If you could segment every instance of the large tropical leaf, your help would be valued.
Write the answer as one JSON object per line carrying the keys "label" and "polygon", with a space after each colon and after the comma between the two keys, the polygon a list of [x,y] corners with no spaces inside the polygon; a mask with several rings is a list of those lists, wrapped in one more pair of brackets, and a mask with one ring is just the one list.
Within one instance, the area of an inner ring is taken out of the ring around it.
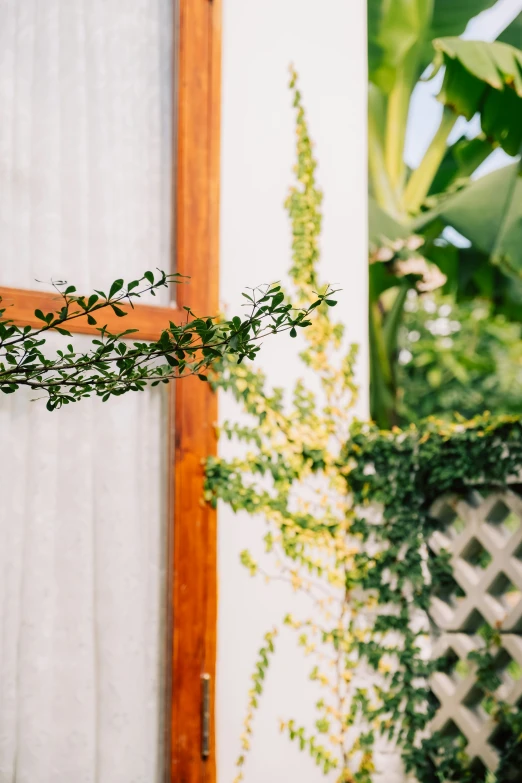
{"label": "large tropical leaf", "polygon": [[383,24],[384,12],[384,2],[381,0],[369,0],[367,8],[367,25],[368,47],[368,66],[370,79],[373,78],[380,67],[385,55],[385,48],[381,39],[381,32]]}
{"label": "large tropical leaf", "polygon": [[485,10],[496,4],[497,0],[435,0],[430,33],[431,40],[441,37],[454,36],[459,36],[464,32],[470,20]]}
{"label": "large tropical leaf", "polygon": [[[397,221],[380,207],[374,199],[369,197],[369,240],[370,250],[373,251],[385,245],[390,245],[398,240],[406,240],[411,234],[409,228]],[[399,284],[400,280],[393,274],[386,264],[376,262],[370,264],[369,272],[370,284],[370,299],[372,303],[376,302],[383,292]]]}
{"label": "large tropical leaf", "polygon": [[497,41],[516,47],[514,48],[522,49],[522,11],[503,31],[498,37]]}
{"label": "large tropical leaf", "polygon": [[[392,288],[406,289],[419,286],[421,290],[428,290],[426,286],[439,287],[444,279],[437,271],[436,267],[426,261],[424,250],[424,242],[431,247],[433,240],[440,235],[444,227],[442,220],[432,222],[423,232],[423,237],[416,236],[410,223],[401,223],[388,214],[370,197],[369,202],[369,223],[370,265],[369,270],[370,292],[370,302],[376,302],[382,294]],[[389,301],[384,308],[389,311]],[[402,306],[398,306],[398,312],[402,312]]]}
{"label": "large tropical leaf", "polygon": [[384,243],[389,242],[393,242],[400,239],[405,239],[412,234],[408,227],[396,220],[380,207],[374,199],[370,197],[368,206],[369,212],[369,244],[378,247]]}
{"label": "large tropical leaf", "polygon": [[422,57],[420,72],[424,70],[432,60],[434,55],[433,40],[441,37],[458,36],[464,32],[470,20],[485,10],[493,6],[499,0],[435,0],[430,28],[428,31]]}
{"label": "large tropical leaf", "polygon": [[394,87],[398,69],[412,50],[423,43],[429,26],[433,0],[368,0],[368,37],[369,79],[386,93]]}
{"label": "large tropical leaf", "polygon": [[472,243],[474,247],[487,254],[493,262],[500,265],[518,276],[522,275],[522,179],[520,162],[516,162],[470,182],[466,187],[442,201],[436,209],[421,216],[414,224],[414,230],[420,230],[435,219],[440,218],[458,231]]}
{"label": "large tropical leaf", "polygon": [[438,97],[441,102],[469,120],[479,111],[482,130],[486,137],[495,141],[509,154],[516,155],[522,143],[522,52],[507,44],[464,40],[457,38],[444,38],[433,41],[437,54],[437,64],[445,66],[443,86]]}
{"label": "large tropical leaf", "polygon": [[486,138],[483,133],[473,138],[467,138],[464,134],[455,142],[448,146],[445,154],[429,190],[429,196],[443,193],[457,180],[470,177],[476,170],[491,154],[495,147],[491,140]]}

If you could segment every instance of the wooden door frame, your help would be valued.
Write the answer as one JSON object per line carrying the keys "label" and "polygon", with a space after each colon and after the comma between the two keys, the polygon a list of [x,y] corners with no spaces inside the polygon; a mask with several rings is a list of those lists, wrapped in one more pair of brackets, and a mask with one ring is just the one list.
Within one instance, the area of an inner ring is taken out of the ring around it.
{"label": "wooden door frame", "polygon": [[[169,599],[170,645],[168,681],[169,701],[167,780],[171,783],[216,783],[214,712],[217,604],[217,571],[216,512],[203,502],[203,460],[216,452],[217,401],[208,385],[192,377],[169,386],[168,447],[169,539]],[[177,288],[177,308],[154,307],[136,304],[124,325],[139,330],[141,339],[157,340],[168,321],[182,317],[182,307],[189,304],[198,315],[216,315],[219,302],[219,183],[221,48],[221,0],[173,0],[175,9],[174,124],[172,247],[175,270],[192,278],[192,282]],[[58,300],[57,294],[1,287],[2,306],[8,306],[8,317],[16,324],[42,326],[34,314],[35,308],[47,312],[55,310]],[[210,752],[206,759],[201,758],[202,729],[201,680],[203,674],[210,674]],[[71,332],[97,335],[96,329],[81,318],[67,326]]]}
{"label": "wooden door frame", "polygon": [[[174,440],[172,514],[174,522],[172,605],[173,619],[172,690],[171,699],[171,764],[170,783],[212,783],[216,780],[214,714],[217,602],[217,572],[216,512],[202,501],[203,477],[203,459],[216,452],[217,401],[208,385],[192,378],[173,385]],[[191,305],[198,314],[215,315],[219,305],[219,165],[221,57],[221,0],[179,0],[179,44],[178,55],[176,213],[175,231],[177,270],[194,278],[192,285],[180,286],[179,306]],[[201,675],[210,674],[211,699],[210,754],[204,761],[201,755]]]}

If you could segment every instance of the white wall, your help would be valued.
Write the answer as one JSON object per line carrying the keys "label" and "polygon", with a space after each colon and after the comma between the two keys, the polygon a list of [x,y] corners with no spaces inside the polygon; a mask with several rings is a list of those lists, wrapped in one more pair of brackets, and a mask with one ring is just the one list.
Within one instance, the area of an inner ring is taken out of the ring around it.
{"label": "white wall", "polygon": [[[366,415],[368,391],[366,201],[366,59],[365,2],[344,0],[224,0],[221,234],[221,294],[223,303],[234,310],[245,287],[283,278],[290,260],[290,231],[283,204],[291,180],[294,158],[295,120],[287,85],[289,63],[297,68],[319,164],[318,179],[325,193],[322,278],[341,287],[336,315],[346,323],[349,340],[360,344],[358,375],[361,391],[359,414]],[[295,598],[282,588],[268,587],[260,580],[251,579],[239,563],[239,552],[246,547],[256,554],[260,549],[263,524],[219,508],[219,577],[220,581],[217,714],[219,783],[232,783],[251,672],[264,633],[295,606]],[[246,783],[276,783],[289,780],[307,783],[323,779],[319,770],[278,732],[278,718],[291,717],[310,725],[316,695],[307,677],[309,666],[295,647],[292,637],[283,637],[267,680],[266,692],[254,724],[255,738],[246,769]],[[295,342],[282,336],[266,343],[259,361],[275,384],[290,386],[300,370]],[[237,414],[228,398],[220,397],[221,420]],[[228,444],[222,444],[222,454],[230,453]]]}

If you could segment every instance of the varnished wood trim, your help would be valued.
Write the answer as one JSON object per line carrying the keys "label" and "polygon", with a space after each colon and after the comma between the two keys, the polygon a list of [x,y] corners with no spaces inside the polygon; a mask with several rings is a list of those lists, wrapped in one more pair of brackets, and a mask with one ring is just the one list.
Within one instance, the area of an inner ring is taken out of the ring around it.
{"label": "varnished wood trim", "polygon": [[[171,384],[169,401],[169,507],[172,526],[169,547],[172,630],[172,654],[169,686],[171,690],[170,757],[168,776],[170,783],[216,783],[214,714],[217,598],[217,542],[216,513],[202,502],[203,460],[217,450],[215,426],[217,419],[217,403],[207,384],[189,377],[179,384]],[[221,0],[178,0],[179,17],[176,21],[176,39],[179,43],[175,67],[177,116],[174,136],[177,148],[174,167],[173,248],[177,271],[192,277],[198,285],[178,288],[178,309],[136,304],[125,319],[118,318],[108,309],[100,320],[112,332],[134,327],[140,331],[130,339],[156,340],[171,319],[177,323],[183,313],[182,307],[189,304],[198,315],[214,315],[218,311],[219,181],[221,46]],[[18,325],[41,326],[33,311],[54,312],[60,305],[59,294],[0,287],[7,316]],[[201,757],[201,676],[205,672],[211,676],[211,712],[210,755],[205,761]],[[82,317],[66,326],[70,332],[97,335],[97,330]]]}
{"label": "varnished wood trim", "polygon": [[[172,593],[173,639],[171,714],[171,783],[214,783],[216,776],[215,755],[214,702],[216,641],[216,513],[202,501],[203,477],[203,459],[216,452],[217,401],[207,385],[193,378],[176,385],[173,514],[173,574]],[[179,0],[178,100],[175,252],[178,271],[198,282],[192,293],[184,288],[179,292],[179,305],[191,304],[196,312],[216,313],[218,308],[218,230],[220,98],[220,3],[216,0]],[[209,758],[201,759],[201,676],[205,672],[212,677],[212,708]]]}
{"label": "varnished wood trim", "polygon": [[[220,237],[219,228],[220,206],[220,170],[221,148],[220,144],[221,118],[221,78],[222,4],[221,0],[212,0],[210,43],[210,64],[209,137],[210,148],[209,167],[209,251],[208,294],[210,302],[218,308],[219,302],[219,253]],[[206,621],[205,670],[211,673],[211,716],[210,755],[207,765],[206,783],[215,783],[217,775],[216,770],[216,663],[217,641],[218,584],[217,569],[217,511],[207,506],[208,542],[206,554]],[[217,455],[218,442],[216,427],[218,420],[217,394],[207,391],[207,398],[209,425],[207,432],[207,454]]]}
{"label": "varnished wood trim", "polygon": [[[129,329],[139,329],[138,333],[128,335],[128,339],[153,341],[159,339],[161,332],[169,326],[169,320],[178,324],[185,314],[174,308],[137,304],[132,308],[122,304],[118,306],[129,314],[124,317],[117,317],[111,308],[105,308],[96,316],[97,326],[88,325],[86,316],[82,316],[67,323],[64,327],[72,333],[87,334],[93,336],[99,336],[97,329],[105,324],[110,332],[116,333]],[[45,314],[61,309],[63,301],[58,293],[0,287],[1,308],[7,308],[3,318],[11,319],[15,325],[22,326],[42,327],[42,322],[33,313],[38,308]]]}

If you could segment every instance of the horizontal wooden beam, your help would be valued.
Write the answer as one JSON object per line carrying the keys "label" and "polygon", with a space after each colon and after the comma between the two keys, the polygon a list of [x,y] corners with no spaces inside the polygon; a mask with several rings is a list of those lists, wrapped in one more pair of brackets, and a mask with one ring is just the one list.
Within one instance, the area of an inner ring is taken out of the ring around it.
{"label": "horizontal wooden beam", "polygon": [[[151,341],[157,340],[164,329],[168,327],[170,321],[178,322],[187,314],[174,307],[167,307],[137,304],[132,308],[127,305],[119,304],[118,306],[129,314],[125,317],[117,317],[109,306],[97,315],[98,326],[88,325],[86,315],[69,322],[64,328],[71,332],[98,336],[98,327],[106,325],[109,332],[117,333],[129,329],[138,329],[140,332],[128,335],[128,339],[137,339]],[[7,308],[4,317],[19,326],[41,327],[43,322],[34,315],[35,310],[40,309],[44,314],[59,311],[64,303],[57,292],[44,292],[14,288],[0,287],[1,308]]]}

